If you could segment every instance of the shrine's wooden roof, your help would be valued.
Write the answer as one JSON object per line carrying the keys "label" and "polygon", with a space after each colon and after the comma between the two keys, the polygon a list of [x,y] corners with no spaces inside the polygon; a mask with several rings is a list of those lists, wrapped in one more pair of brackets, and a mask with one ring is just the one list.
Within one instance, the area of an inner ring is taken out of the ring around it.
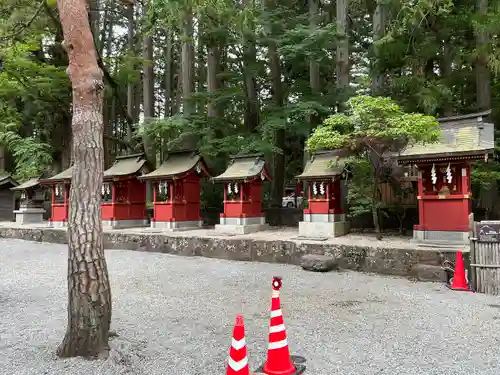
{"label": "shrine's wooden roof", "polygon": [[345,158],[340,157],[336,150],[331,151],[321,151],[314,153],[310,159],[306,164],[303,173],[295,177],[300,180],[311,180],[328,177],[333,177],[342,174],[345,166]]}
{"label": "shrine's wooden roof", "polygon": [[214,181],[223,181],[246,180],[260,176],[262,180],[270,180],[271,178],[267,172],[266,165],[263,155],[241,155],[233,157],[225,172],[220,175],[213,178]]}
{"label": "shrine's wooden roof", "polygon": [[32,178],[26,181],[20,185],[12,188],[10,189],[14,191],[19,191],[26,190],[28,189],[37,187],[40,183],[40,180],[37,176],[36,178]]}
{"label": "shrine's wooden roof", "polygon": [[9,184],[14,187],[16,187],[20,184],[15,180],[14,180],[10,174],[5,174],[7,175],[0,175],[0,186],[8,185]]}
{"label": "shrine's wooden roof", "polygon": [[52,184],[57,182],[68,181],[72,179],[72,165],[71,167],[65,170],[60,173],[46,179],[45,179],[38,181],[42,184]]}
{"label": "shrine's wooden roof", "polygon": [[135,154],[129,155],[116,157],[115,162],[111,167],[104,171],[104,178],[119,177],[127,176],[136,174],[143,168],[146,163],[146,158],[145,160],[144,154]]}
{"label": "shrine's wooden roof", "polygon": [[162,178],[171,179],[184,174],[195,168],[199,168],[200,172],[207,176],[211,176],[209,172],[203,157],[196,151],[191,150],[189,151],[181,151],[168,154],[164,162],[160,166],[159,168],[148,174],[141,176],[140,179],[160,179]]}
{"label": "shrine's wooden roof", "polygon": [[442,133],[438,142],[433,144],[418,144],[409,146],[398,154],[398,163],[403,164],[408,164],[420,162],[439,161],[446,161],[472,159],[477,160],[493,155],[494,147],[494,124],[487,122],[487,118],[492,110],[479,113],[438,119],[440,127]]}

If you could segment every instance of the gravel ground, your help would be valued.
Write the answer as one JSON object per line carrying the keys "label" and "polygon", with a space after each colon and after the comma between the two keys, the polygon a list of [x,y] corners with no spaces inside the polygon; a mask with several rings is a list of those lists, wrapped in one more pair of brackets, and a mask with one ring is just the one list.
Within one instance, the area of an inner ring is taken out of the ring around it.
{"label": "gravel ground", "polygon": [[253,370],[265,359],[270,296],[271,277],[275,274],[283,275],[282,305],[292,353],[307,357],[307,375],[364,375],[379,374],[396,375],[464,374],[498,375],[500,371],[500,301],[492,296],[449,291],[439,284],[413,282],[403,279],[383,277],[351,272],[321,274],[307,273],[294,266],[228,261],[116,250],[106,252],[113,290],[113,328],[120,336],[112,340],[112,355],[108,361],[87,361],[82,359],[56,360],[54,352],[64,334],[66,322],[66,246],[60,245],[31,243],[18,240],[0,240],[0,373],[8,375],[34,374],[61,375],[114,375],[121,374],[170,375],[225,374],[225,362],[229,348],[235,314],[242,312],[245,318],[250,364]]}

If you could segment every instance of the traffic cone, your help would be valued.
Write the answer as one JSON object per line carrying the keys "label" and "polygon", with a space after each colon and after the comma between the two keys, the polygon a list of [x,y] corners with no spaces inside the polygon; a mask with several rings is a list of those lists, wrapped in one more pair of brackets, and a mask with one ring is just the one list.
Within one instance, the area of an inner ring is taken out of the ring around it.
{"label": "traffic cone", "polygon": [[466,279],[465,273],[465,269],[463,261],[463,255],[461,251],[456,252],[456,259],[454,272],[452,286],[451,284],[450,289],[454,290],[463,291],[471,291]]}
{"label": "traffic cone", "polygon": [[236,322],[234,328],[231,347],[229,352],[228,365],[226,375],[250,375],[248,363],[245,335],[244,324],[243,316],[239,315],[236,318]]}
{"label": "traffic cone", "polygon": [[280,302],[280,293],[279,291],[282,285],[281,277],[274,277],[272,285],[273,286],[270,318],[269,339],[267,360],[263,367],[262,372],[267,375],[292,375],[298,372],[291,359],[288,346],[287,337]]}

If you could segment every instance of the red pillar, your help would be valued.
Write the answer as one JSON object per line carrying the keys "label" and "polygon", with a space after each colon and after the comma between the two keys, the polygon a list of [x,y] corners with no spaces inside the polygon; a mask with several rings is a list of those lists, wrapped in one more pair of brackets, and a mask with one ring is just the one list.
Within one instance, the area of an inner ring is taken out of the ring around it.
{"label": "red pillar", "polygon": [[424,222],[424,203],[422,199],[423,195],[424,195],[423,186],[423,173],[420,169],[418,172],[418,195],[417,197],[418,203],[419,225],[414,229],[420,230],[424,230],[423,226]]}

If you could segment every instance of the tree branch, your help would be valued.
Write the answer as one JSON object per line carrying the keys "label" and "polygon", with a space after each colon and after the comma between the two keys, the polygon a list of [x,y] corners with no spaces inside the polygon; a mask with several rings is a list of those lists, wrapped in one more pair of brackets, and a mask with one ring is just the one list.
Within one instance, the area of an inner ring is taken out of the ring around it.
{"label": "tree branch", "polygon": [[97,51],[98,57],[98,64],[102,71],[103,71],[104,77],[106,81],[112,88],[113,94],[116,98],[121,111],[129,125],[133,125],[134,121],[128,112],[125,106],[122,102],[119,94],[118,85],[109,72],[105,66],[99,53]]}
{"label": "tree branch", "polygon": [[41,12],[44,6],[45,2],[45,0],[43,0],[39,5],[37,9],[31,18],[25,24],[21,24],[20,29],[17,29],[19,30],[13,32],[12,34],[0,37],[0,41],[3,41],[12,39],[20,35],[21,34],[30,27],[35,20]]}
{"label": "tree branch", "polygon": [[56,35],[60,37],[61,41],[63,38],[63,32],[61,23],[52,10],[48,5],[46,1],[43,1],[43,6],[45,11],[51,20],[56,28]]}
{"label": "tree branch", "polygon": [[116,137],[110,136],[106,134],[104,134],[104,139],[109,140],[116,143],[120,144],[129,148],[130,149],[133,147],[127,141]]}

